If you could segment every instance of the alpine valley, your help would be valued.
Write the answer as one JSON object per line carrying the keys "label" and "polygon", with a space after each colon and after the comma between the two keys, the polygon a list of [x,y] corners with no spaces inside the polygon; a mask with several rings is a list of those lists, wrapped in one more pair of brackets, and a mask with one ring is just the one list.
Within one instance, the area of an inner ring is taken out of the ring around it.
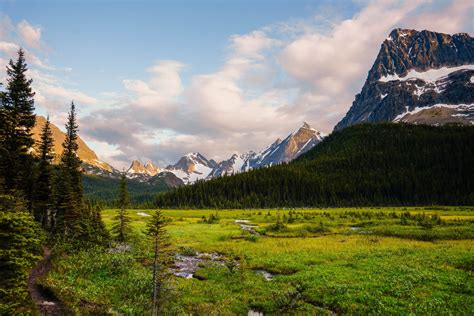
{"label": "alpine valley", "polygon": [[[0,315],[222,315],[229,316],[312,315],[474,315],[474,38],[466,33],[447,34],[396,26],[430,27],[451,32],[474,31],[474,1],[384,0],[362,1],[196,1],[80,1],[68,2],[0,1],[0,64],[6,64],[6,74],[0,73]],[[65,116],[64,128],[51,124]],[[3,6],[16,14],[4,15]]]}

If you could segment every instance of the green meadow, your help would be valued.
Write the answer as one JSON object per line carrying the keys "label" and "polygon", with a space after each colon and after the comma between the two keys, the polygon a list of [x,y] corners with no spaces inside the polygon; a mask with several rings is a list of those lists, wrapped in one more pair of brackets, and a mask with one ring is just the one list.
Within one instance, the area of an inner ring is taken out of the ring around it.
{"label": "green meadow", "polygon": [[[234,210],[165,210],[164,214],[169,219],[168,229],[176,253],[191,257],[199,254],[211,257],[218,254],[223,260],[217,261],[207,260],[200,263],[192,278],[173,276],[169,285],[170,298],[164,305],[167,314],[174,315],[245,315],[250,311],[260,312],[266,315],[289,314],[333,315],[338,314],[361,314],[474,315],[474,207],[411,207],[402,208],[278,209]],[[72,255],[64,255],[53,259],[53,269],[42,282],[56,293],[72,309],[97,313],[143,314],[149,312],[151,245],[143,233],[150,210],[129,210],[135,232],[129,246],[119,252],[113,244],[108,252],[98,248],[85,249]],[[116,210],[108,209],[101,214],[106,224],[110,228]]]}

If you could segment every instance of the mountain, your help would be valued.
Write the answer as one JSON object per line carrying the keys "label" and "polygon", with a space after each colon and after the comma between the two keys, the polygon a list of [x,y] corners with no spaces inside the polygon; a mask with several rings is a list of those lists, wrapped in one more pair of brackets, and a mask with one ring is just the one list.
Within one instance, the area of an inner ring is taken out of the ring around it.
{"label": "mountain", "polygon": [[[251,151],[241,154],[235,153],[228,159],[218,163],[213,160],[209,160],[200,153],[190,153],[180,158],[176,164],[167,166],[165,169],[160,169],[154,166],[150,163],[145,165],[135,159],[127,171],[127,177],[144,182],[149,181],[154,176],[164,174],[160,176],[174,186],[193,183],[199,180],[208,180],[215,177],[234,174],[247,171],[258,168],[271,166],[289,162],[311,149],[323,139],[326,135],[314,129],[306,123],[302,123],[304,124],[296,131],[287,136],[284,140],[278,139],[273,143],[262,151],[258,153]],[[172,173],[177,178],[181,180],[181,183],[170,177],[169,173]]]}
{"label": "mountain", "polygon": [[321,142],[326,135],[314,129],[308,123],[303,123],[303,125],[296,131],[292,133],[282,141],[278,139],[271,145],[251,159],[251,165],[252,169],[270,166],[282,163],[286,163],[291,161],[308,151]]}
{"label": "mountain", "polygon": [[[120,172],[107,163],[100,160],[96,153],[91,149],[87,145],[82,139],[81,137],[78,137],[78,156],[83,162],[83,167],[86,173],[107,176],[118,177]],[[59,129],[56,125],[50,123],[50,125],[54,142],[53,150],[55,154],[55,163],[58,163],[63,150],[62,145],[66,136],[64,132]],[[37,114],[35,126],[32,130],[33,138],[37,143],[40,141],[41,130],[46,122],[46,118]]]}
{"label": "mountain", "polygon": [[335,131],[352,125],[367,122],[371,123],[375,122],[390,121],[431,124],[438,125],[449,123],[474,124],[474,38],[465,33],[450,35],[423,30],[395,29],[383,43],[361,91],[356,97],[350,109],[344,118],[336,125]]}
{"label": "mountain", "polygon": [[317,146],[290,163],[253,170],[228,177],[219,177],[211,180],[177,188],[157,196],[155,207],[188,208],[263,208],[286,207],[329,207],[411,205],[473,205],[474,198],[474,126],[464,126],[448,125],[438,127],[423,125],[385,123],[383,124],[360,124],[336,131],[326,138]]}
{"label": "mountain", "polygon": [[253,159],[258,155],[254,152],[249,150],[249,152],[241,154],[234,153],[229,159],[221,161],[216,168],[215,167],[210,176],[212,178],[226,175],[230,175],[238,173],[247,171],[253,169]]}
{"label": "mountain", "polygon": [[212,173],[212,177],[225,175],[229,175],[254,169],[276,165],[289,162],[311,149],[320,142],[326,135],[314,129],[308,123],[303,123],[303,125],[296,131],[287,136],[284,140],[278,139],[262,151],[258,153],[251,151],[240,155],[234,154],[227,160],[222,161]]}
{"label": "mountain", "polygon": [[207,179],[212,172],[218,165],[213,159],[209,160],[199,153],[189,153],[184,156],[180,158],[176,164],[167,166],[166,170],[172,173],[186,184],[192,183],[198,180],[203,180]]}
{"label": "mountain", "polygon": [[144,166],[140,161],[136,160],[133,160],[130,166],[127,170],[126,172],[126,176],[131,179],[135,179],[141,182],[144,182],[149,180],[149,178],[154,176],[162,170],[156,166],[151,162],[147,163]]}

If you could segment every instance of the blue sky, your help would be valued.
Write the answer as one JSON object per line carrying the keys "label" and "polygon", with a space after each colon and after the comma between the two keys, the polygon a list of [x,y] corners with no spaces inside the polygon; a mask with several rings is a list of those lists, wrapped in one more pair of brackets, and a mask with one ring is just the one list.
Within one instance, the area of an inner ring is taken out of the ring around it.
{"label": "blue sky", "polygon": [[74,80],[85,92],[94,93],[121,88],[121,78],[142,76],[144,71],[154,60],[178,60],[189,66],[183,73],[185,82],[193,73],[208,73],[216,70],[223,61],[230,35],[247,33],[265,26],[283,21],[311,19],[318,11],[330,6],[337,10],[340,17],[351,17],[359,6],[349,1],[272,0],[234,1],[102,1],[98,1],[7,1],[3,3],[3,13],[7,15],[14,21],[26,20],[35,25],[40,25],[42,29],[42,37],[51,49],[49,59],[54,60],[55,67],[71,67],[74,71]]}
{"label": "blue sky", "polygon": [[[275,0],[235,1],[28,1],[0,0],[0,64],[2,68],[21,45],[26,50],[35,89],[37,113],[50,115],[54,123],[62,126],[70,100],[75,100],[79,110],[81,135],[102,159],[119,168],[126,167],[132,159],[154,162],[161,166],[174,162],[185,153],[198,151],[208,157],[218,160],[228,158],[232,153],[258,150],[299,127],[305,121],[327,134],[344,115],[361,87],[382,42],[394,27],[425,29],[447,33],[474,32],[474,4],[468,0],[365,0],[343,1]],[[0,81],[5,79],[2,71]]]}

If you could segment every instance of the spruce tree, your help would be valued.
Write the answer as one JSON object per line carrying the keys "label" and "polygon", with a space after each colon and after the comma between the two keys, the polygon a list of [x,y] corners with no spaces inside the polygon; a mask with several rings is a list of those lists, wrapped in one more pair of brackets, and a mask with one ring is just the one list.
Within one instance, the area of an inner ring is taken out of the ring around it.
{"label": "spruce tree", "polygon": [[34,221],[33,217],[26,208],[25,202],[20,196],[6,195],[0,195],[0,301],[0,315],[12,315],[23,314],[21,309],[30,304],[27,285],[28,276],[32,267],[41,256],[41,245],[44,240],[44,235],[39,225]]}
{"label": "spruce tree", "polygon": [[161,308],[169,293],[166,288],[166,283],[170,276],[168,269],[172,263],[172,256],[170,239],[166,229],[167,222],[161,211],[157,209],[147,224],[147,234],[153,242],[154,248],[153,252],[154,256],[153,265],[153,279],[152,284],[153,288],[152,311],[152,316],[160,314]]}
{"label": "spruce tree", "polygon": [[51,210],[52,204],[51,202],[52,198],[52,182],[53,170],[52,164],[54,157],[53,149],[54,143],[50,126],[49,115],[42,129],[40,142],[38,147],[39,155],[39,159],[37,177],[35,186],[34,203],[34,216],[37,221],[41,223],[43,227],[48,228],[51,226],[51,218],[52,214]]}
{"label": "spruce tree", "polygon": [[118,241],[122,242],[126,241],[131,230],[130,223],[131,220],[127,214],[126,209],[129,204],[129,196],[127,188],[127,184],[125,174],[122,174],[119,191],[119,202],[118,200],[119,207],[117,215],[114,218],[115,222],[112,228],[115,234]]}
{"label": "spruce tree", "polygon": [[57,209],[57,228],[62,231],[67,235],[75,233],[74,229],[78,228],[79,221],[83,207],[83,200],[81,161],[77,154],[78,148],[78,128],[74,103],[72,102],[66,125],[66,136],[62,145],[63,151],[60,161],[60,174],[56,181],[56,196],[58,200],[56,201]]}
{"label": "spruce tree", "polygon": [[8,191],[17,190],[21,190],[31,201],[31,181],[33,166],[33,162],[32,157],[28,154],[34,143],[31,131],[35,124],[34,103],[34,93],[31,88],[32,80],[27,78],[26,73],[28,69],[24,55],[24,51],[21,48],[18,52],[18,57],[16,61],[10,60],[7,66],[7,81],[6,90],[2,98],[2,103],[0,117],[0,122],[2,126],[0,130],[0,140],[8,155],[4,159],[5,186]]}

